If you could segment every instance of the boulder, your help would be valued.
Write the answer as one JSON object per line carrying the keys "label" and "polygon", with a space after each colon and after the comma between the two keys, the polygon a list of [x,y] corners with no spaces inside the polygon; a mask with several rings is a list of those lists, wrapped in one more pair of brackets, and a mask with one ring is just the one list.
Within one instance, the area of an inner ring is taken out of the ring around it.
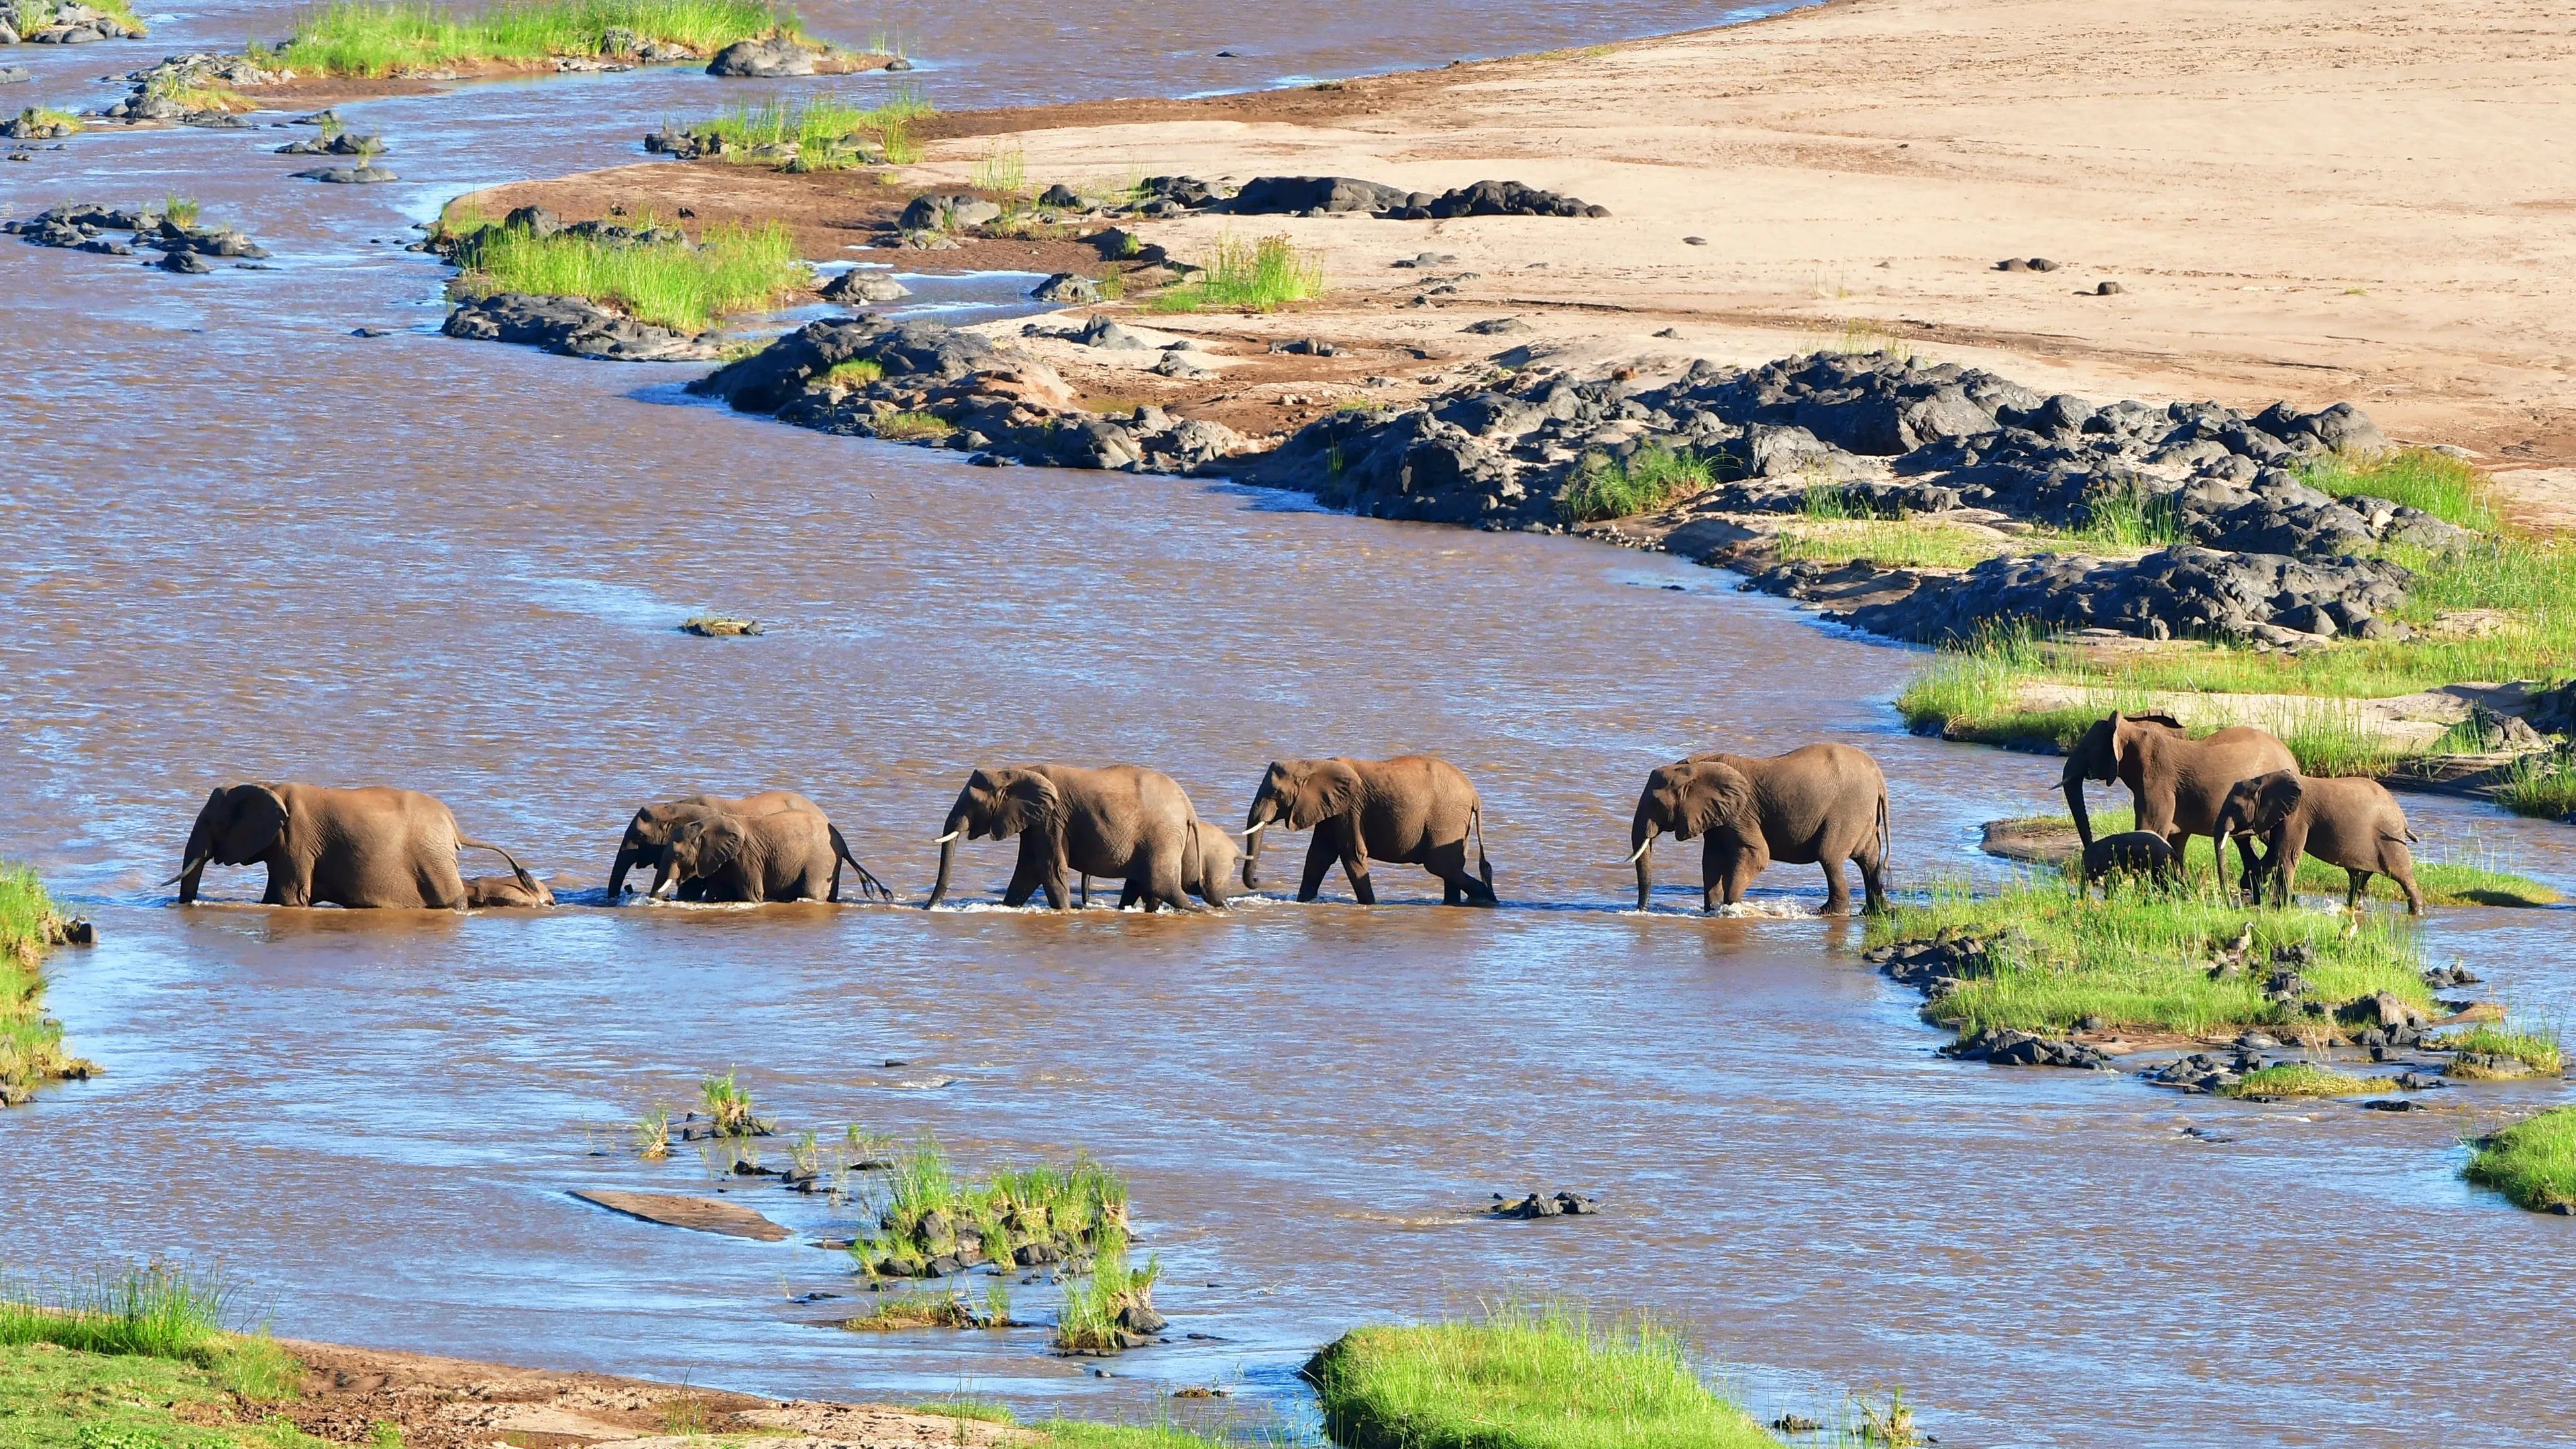
{"label": "boulder", "polygon": [[824,299],[854,306],[897,301],[912,295],[909,289],[887,276],[871,271],[853,270],[842,274],[823,284],[818,292]]}
{"label": "boulder", "polygon": [[1309,213],[1375,212],[1404,205],[1408,194],[1400,188],[1355,178],[1328,176],[1259,176],[1246,183],[1224,209],[1239,214],[1303,215]]}
{"label": "boulder", "polygon": [[706,66],[706,74],[718,77],[765,78],[810,76],[817,73],[819,51],[781,35],[738,41],[721,49]]}
{"label": "boulder", "polygon": [[532,345],[559,354],[618,361],[690,361],[711,358],[716,350],[708,341],[671,329],[621,316],[583,298],[502,293],[463,304],[449,316],[441,331],[451,337]]}
{"label": "boulder", "polygon": [[897,228],[905,233],[957,231],[997,219],[1003,214],[999,204],[962,194],[926,194],[913,198],[897,221]]}
{"label": "boulder", "polygon": [[888,324],[877,318],[818,320],[778,339],[756,354],[742,358],[688,384],[689,392],[718,397],[741,412],[775,413],[796,399],[808,380],[847,360],[876,361],[888,377],[922,378],[935,383],[959,379],[994,360],[993,346],[978,334],[958,332],[936,323],[916,321]]}
{"label": "boulder", "polygon": [[1069,272],[1051,274],[1028,294],[1035,300],[1063,305],[1094,305],[1102,299],[1097,281]]}
{"label": "boulder", "polygon": [[371,165],[352,167],[336,167],[318,168],[290,173],[295,178],[333,184],[378,184],[400,180],[398,175],[388,169]]}

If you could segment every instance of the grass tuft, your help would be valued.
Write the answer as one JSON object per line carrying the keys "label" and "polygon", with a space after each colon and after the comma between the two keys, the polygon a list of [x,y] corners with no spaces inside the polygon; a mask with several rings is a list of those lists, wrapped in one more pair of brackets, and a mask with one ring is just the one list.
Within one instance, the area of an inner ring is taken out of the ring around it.
{"label": "grass tuft", "polygon": [[[524,227],[485,228],[458,251],[460,287],[469,292],[505,291],[580,297],[616,305],[638,320],[691,332],[704,331],[724,315],[769,308],[811,282],[811,269],[796,259],[788,229],[773,220],[754,231],[720,225],[707,227],[700,245],[677,239],[626,243],[562,233],[539,238]],[[650,218],[639,218],[635,230],[650,230]]]}
{"label": "grass tuft", "polygon": [[2405,449],[2379,458],[2364,460],[2336,454],[2301,470],[2304,483],[2338,497],[2373,496],[2422,510],[2455,525],[2486,533],[2497,533],[2503,526],[2492,483],[2469,462],[2427,449]]}
{"label": "grass tuft", "polygon": [[30,867],[0,863],[0,1107],[29,1099],[40,1083],[67,1078],[85,1078],[97,1070],[93,1064],[70,1056],[64,1048],[62,1023],[46,1014],[43,1001],[45,982],[41,967],[46,950],[63,939],[65,924],[40,879]]}
{"label": "grass tuft", "polygon": [[2464,1056],[2481,1055],[2508,1058],[2522,1065],[2522,1072],[2494,1072],[2466,1062],[2455,1062],[2447,1074],[2465,1079],[2535,1074],[2556,1075],[2564,1069],[2565,1061],[2562,1047],[2554,1033],[2538,1031],[2518,1031],[2490,1024],[2480,1024],[2465,1032],[2439,1039],[2437,1044]]}
{"label": "grass tuft", "polygon": [[1001,1400],[978,1395],[963,1395],[955,1398],[920,1402],[910,1406],[913,1412],[971,1421],[1010,1425],[1018,1423],[1016,1416],[1009,1406]]}
{"label": "grass tuft", "polygon": [[2393,1077],[2363,1078],[2305,1062],[2277,1064],[2254,1071],[2217,1090],[2217,1095],[2240,1098],[2286,1097],[2295,1098],[2344,1097],[2395,1089],[2396,1081]]}
{"label": "grass tuft", "polygon": [[2462,1174],[2471,1182],[2494,1188],[2516,1205],[2534,1211],[2576,1212],[2576,1105],[2552,1108],[2505,1128],[2478,1142]]}
{"label": "grass tuft", "polygon": [[2548,753],[2527,755],[2514,762],[2510,775],[2494,792],[2498,801],[2516,814],[2547,819],[2566,819],[2576,815],[2576,755],[2564,746]]}
{"label": "grass tuft", "polygon": [[1577,466],[1572,483],[1558,501],[1559,516],[1570,522],[1608,520],[1654,511],[1712,486],[1711,468],[1707,460],[1690,450],[1677,450],[1659,442],[1647,444],[1617,463],[1598,453],[1586,454]]}
{"label": "grass tuft", "polygon": [[1204,273],[1167,291],[1153,301],[1153,310],[1160,312],[1192,312],[1209,308],[1268,312],[1323,294],[1325,287],[1322,258],[1298,248],[1289,236],[1273,234],[1248,243],[1227,233],[1218,237]]}
{"label": "grass tuft", "polygon": [[332,76],[383,77],[404,69],[435,68],[482,61],[524,62],[600,54],[609,29],[627,29],[644,41],[683,46],[706,54],[736,41],[774,33],[803,34],[794,12],[754,0],[507,0],[467,15],[418,0],[334,0],[306,14],[277,58],[294,69]]}
{"label": "grass tuft", "polygon": [[1597,1318],[1581,1306],[1548,1303],[1494,1307],[1479,1321],[1352,1329],[1315,1357],[1305,1371],[1319,1389],[1327,1430],[1338,1443],[1441,1449],[1764,1449],[1776,1443],[1743,1411],[1711,1389],[1690,1365],[1680,1333],[1648,1318]]}

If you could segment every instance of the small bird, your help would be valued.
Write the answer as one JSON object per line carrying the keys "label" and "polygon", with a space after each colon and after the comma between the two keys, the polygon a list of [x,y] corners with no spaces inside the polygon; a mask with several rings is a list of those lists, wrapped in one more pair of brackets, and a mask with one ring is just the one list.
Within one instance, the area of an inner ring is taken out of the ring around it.
{"label": "small bird", "polygon": [[2241,961],[2250,951],[2255,939],[2255,925],[2250,919],[2244,926],[2231,948],[2229,953]]}

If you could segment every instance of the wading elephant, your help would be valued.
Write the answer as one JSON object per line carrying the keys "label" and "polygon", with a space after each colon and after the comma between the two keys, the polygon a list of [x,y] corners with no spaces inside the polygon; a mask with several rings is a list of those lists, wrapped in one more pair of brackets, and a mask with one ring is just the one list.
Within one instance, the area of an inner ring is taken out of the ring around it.
{"label": "wading elephant", "polygon": [[[1199,820],[1192,820],[1196,865],[1195,874],[1184,880],[1185,889],[1211,906],[1225,907],[1235,893],[1232,889],[1242,856],[1234,834]],[[1078,880],[1077,904],[1088,908],[1091,878],[1083,873]],[[1139,894],[1132,880],[1122,890],[1118,908],[1124,909],[1134,904]]]}
{"label": "wading elephant", "polygon": [[556,899],[551,890],[541,881],[524,881],[515,877],[471,877],[464,880],[466,895],[465,906],[470,909],[542,908],[556,905]]}
{"label": "wading elephant", "polygon": [[464,908],[469,895],[455,858],[461,846],[492,850],[510,864],[518,887],[535,893],[545,890],[505,849],[461,835],[447,806],[426,794],[386,787],[338,789],[290,783],[252,784],[215,788],[196,818],[184,850],[182,871],[163,884],[178,883],[180,904],[195,902],[205,866],[264,864],[269,871],[262,904],[285,906],[333,904],[354,908]]}
{"label": "wading elephant", "polygon": [[2163,837],[2147,831],[2132,831],[2101,838],[2082,848],[2080,859],[2079,898],[2086,897],[2094,880],[2103,880],[2107,900],[2112,890],[2110,878],[2118,874],[2143,877],[2160,889],[2169,885],[2173,876],[2173,850]]}
{"label": "wading elephant", "polygon": [[1195,810],[1177,782],[1157,771],[1125,764],[1093,769],[1054,765],[977,769],[973,772],[944,820],[938,875],[926,906],[938,906],[949,889],[957,840],[1020,838],[1019,855],[1003,903],[1018,907],[1042,890],[1051,909],[1068,905],[1067,875],[1074,872],[1123,880],[1127,888],[1121,899],[1143,902],[1146,909],[1196,910],[1188,898],[1189,882],[1199,875]]}
{"label": "wading elephant", "polygon": [[[808,797],[781,789],[738,799],[701,794],[639,808],[625,830],[607,883],[610,901],[620,899],[629,870],[648,865],[656,871],[647,895],[702,901],[839,900],[839,869],[844,860],[856,871],[862,895],[890,901],[893,893],[854,859],[841,832]],[[689,825],[731,821],[741,833],[721,832],[694,852],[690,870],[675,870],[669,850]]]}
{"label": "wading elephant", "polygon": [[[1443,883],[1443,904],[1493,906],[1492,869],[1481,838],[1481,799],[1463,772],[1436,756],[1406,755],[1380,762],[1339,757],[1272,762],[1248,812],[1242,878],[1246,888],[1256,887],[1261,832],[1271,828],[1314,831],[1297,897],[1302,903],[1316,900],[1323,878],[1338,861],[1360,905],[1375,904],[1371,860],[1420,865]],[[1468,872],[1469,836],[1474,838],[1477,873]]]}
{"label": "wading elephant", "polygon": [[[2230,727],[2199,740],[2188,739],[2179,721],[2162,714],[2123,714],[2115,711],[2093,724],[2068,752],[2062,772],[2062,788],[2083,845],[2094,843],[2083,788],[2085,780],[2126,784],[2134,800],[2136,829],[2165,837],[2186,877],[2185,847],[2191,836],[2209,834],[2231,787],[2239,780],[2298,767],[2288,748],[2268,732],[2248,726]],[[2249,876],[2257,867],[2250,830],[2236,835],[2242,866]],[[2222,860],[2213,864],[2223,882]]]}
{"label": "wading elephant", "polygon": [[2277,905],[2288,906],[2302,855],[2345,867],[2350,881],[2346,909],[2357,908],[2373,873],[2389,875],[2404,891],[2410,916],[2422,913],[2423,900],[2415,878],[2408,842],[2413,839],[2401,807],[2383,785],[2369,778],[2305,777],[2288,769],[2240,780],[2228,791],[2212,829],[2213,843],[2231,832],[2249,829],[2262,835],[2264,858],[2254,870],[2254,900],[2259,905],[2268,876]]}
{"label": "wading elephant", "polygon": [[1886,910],[1885,871],[1890,841],[1886,787],[1882,773],[1869,754],[1847,745],[1820,742],[1768,759],[1704,752],[1652,771],[1634,809],[1631,834],[1639,910],[1649,909],[1652,882],[1650,849],[1657,834],[1669,831],[1681,840],[1705,836],[1703,910],[1739,903],[1753,879],[1771,862],[1822,865],[1828,890],[1827,914],[1848,914],[1851,905],[1843,862],[1859,863],[1869,912]]}

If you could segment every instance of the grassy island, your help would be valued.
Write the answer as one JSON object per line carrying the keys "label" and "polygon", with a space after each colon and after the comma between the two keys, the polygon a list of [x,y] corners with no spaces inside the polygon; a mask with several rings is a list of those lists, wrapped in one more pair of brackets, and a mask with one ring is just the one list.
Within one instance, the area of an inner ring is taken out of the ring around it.
{"label": "grassy island", "polygon": [[609,48],[612,31],[629,47],[647,45],[674,47],[704,55],[741,40],[777,34],[801,39],[803,32],[794,12],[757,0],[510,0],[468,14],[413,0],[338,0],[307,13],[272,59],[290,69],[327,76],[381,78],[405,71],[490,63],[531,64],[548,60],[627,53]]}
{"label": "grassy island", "polygon": [[0,1106],[26,1100],[41,1082],[87,1078],[96,1068],[64,1051],[62,1025],[44,1013],[42,962],[47,949],[64,941],[67,927],[38,877],[27,867],[0,865]]}
{"label": "grassy island", "polygon": [[2478,1142],[2463,1175],[2470,1181],[2496,1189],[2516,1205],[2534,1211],[2576,1214],[2576,1105],[2550,1109],[2505,1128]]}
{"label": "grassy island", "polygon": [[[2418,886],[2430,906],[2480,905],[2514,907],[2546,907],[2563,901],[2562,893],[2534,879],[2484,865],[2418,860],[2415,865]],[[2345,868],[2303,855],[2293,884],[2298,893],[2341,897],[2350,887]],[[2079,843],[2071,815],[2024,817],[1996,822],[1989,828],[2019,836],[2061,832],[2070,857]],[[2091,809],[2096,838],[2134,830],[2134,808],[2124,805]],[[2184,844],[2183,858],[2206,875],[2210,851],[2207,837],[2193,837]],[[2403,901],[2402,893],[2391,878],[2374,874],[2366,899]],[[2226,854],[2233,870],[2237,856],[2232,847]]]}
{"label": "grassy island", "polygon": [[755,230],[713,224],[695,244],[676,229],[661,228],[649,213],[612,232],[567,230],[540,236],[524,226],[496,226],[469,210],[458,210],[440,224],[461,272],[451,289],[463,298],[501,292],[581,297],[615,308],[640,321],[691,332],[703,331],[728,314],[768,310],[811,283],[812,270],[797,258],[786,227],[773,221]]}

